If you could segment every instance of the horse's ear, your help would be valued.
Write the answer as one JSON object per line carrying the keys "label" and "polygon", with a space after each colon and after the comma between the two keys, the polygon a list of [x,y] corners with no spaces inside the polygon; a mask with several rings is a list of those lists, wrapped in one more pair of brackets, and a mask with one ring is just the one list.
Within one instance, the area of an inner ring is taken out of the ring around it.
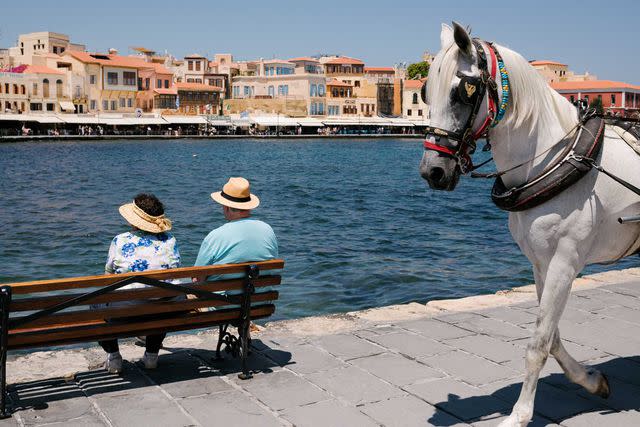
{"label": "horse's ear", "polygon": [[468,33],[461,25],[454,21],[453,24],[453,33],[455,42],[458,46],[460,51],[466,56],[471,57],[471,48],[472,44],[471,39]]}
{"label": "horse's ear", "polygon": [[441,49],[444,49],[450,46],[453,42],[453,29],[448,25],[444,23],[442,23],[441,36],[440,34],[441,44]]}

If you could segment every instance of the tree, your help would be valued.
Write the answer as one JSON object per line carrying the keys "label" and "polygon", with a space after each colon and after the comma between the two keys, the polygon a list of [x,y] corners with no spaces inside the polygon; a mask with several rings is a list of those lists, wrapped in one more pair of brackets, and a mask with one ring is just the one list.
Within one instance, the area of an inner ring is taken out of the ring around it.
{"label": "tree", "polygon": [[599,97],[595,97],[591,102],[589,106],[590,108],[594,108],[598,114],[603,114],[604,111],[603,106],[602,99]]}
{"label": "tree", "polygon": [[429,62],[422,62],[414,63],[408,66],[407,70],[407,74],[409,79],[424,78],[428,76],[429,68]]}

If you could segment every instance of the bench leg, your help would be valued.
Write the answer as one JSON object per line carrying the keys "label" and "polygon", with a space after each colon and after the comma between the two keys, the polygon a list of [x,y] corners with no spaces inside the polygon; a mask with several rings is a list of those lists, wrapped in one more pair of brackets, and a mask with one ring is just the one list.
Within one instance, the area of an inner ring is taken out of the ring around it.
{"label": "bench leg", "polygon": [[7,410],[7,399],[8,397],[6,383],[6,363],[8,347],[8,333],[9,307],[11,299],[11,288],[8,286],[4,286],[0,288],[0,330],[0,412],[0,419],[8,418],[11,417],[11,412]]}
{"label": "bench leg", "polygon": [[240,341],[241,348],[242,368],[242,373],[237,377],[243,380],[250,379],[254,376],[249,370],[247,364],[247,358],[249,354],[249,350],[250,338],[249,334],[250,330],[250,322],[248,318],[247,320],[243,321],[239,329]]}

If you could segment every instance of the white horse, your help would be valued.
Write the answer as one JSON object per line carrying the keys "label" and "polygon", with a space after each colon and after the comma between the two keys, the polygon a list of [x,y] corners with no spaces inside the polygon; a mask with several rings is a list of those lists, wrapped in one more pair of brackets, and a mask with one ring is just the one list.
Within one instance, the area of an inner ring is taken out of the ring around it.
{"label": "white horse", "polygon": [[[538,378],[549,353],[555,357],[569,379],[594,394],[604,397],[609,396],[609,386],[604,374],[581,365],[567,352],[562,343],[558,325],[569,296],[572,282],[587,264],[615,261],[627,255],[636,247],[640,232],[637,224],[618,224],[617,217],[640,213],[640,205],[638,196],[606,176],[592,169],[582,179],[547,202],[527,210],[509,213],[509,229],[514,239],[532,264],[539,303],[537,322],[526,351],[525,376],[520,396],[510,415],[500,426],[525,426],[531,420]],[[522,164],[501,177],[508,189],[536,176],[561,153],[565,144],[558,144],[566,135],[574,132],[579,119],[576,109],[571,103],[549,87],[541,76],[521,55],[503,46],[492,45],[503,59],[510,83],[509,99],[504,117],[489,133],[493,156],[498,172]],[[431,65],[426,93],[431,109],[431,125],[446,130],[460,131],[470,116],[469,108],[459,101],[456,95],[460,83],[472,81],[480,75],[478,50],[465,29],[454,22],[453,28],[443,24],[441,35],[441,49]],[[640,186],[640,157],[607,126],[603,146],[597,161],[604,167],[636,186]],[[419,171],[433,189],[453,190],[461,172],[458,158],[442,152],[430,150],[424,152]],[[489,113],[484,106],[489,102],[487,90],[482,100],[482,108],[469,126],[474,132],[482,127]],[[499,71],[496,76],[500,101],[503,97]],[[492,48],[487,42],[480,42],[486,54]],[[449,146],[454,148],[458,145],[449,141]]]}

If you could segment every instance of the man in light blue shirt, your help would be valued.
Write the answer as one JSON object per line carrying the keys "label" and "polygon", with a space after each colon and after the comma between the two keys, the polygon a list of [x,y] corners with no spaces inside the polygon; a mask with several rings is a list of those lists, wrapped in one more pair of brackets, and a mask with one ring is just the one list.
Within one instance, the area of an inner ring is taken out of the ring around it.
{"label": "man in light blue shirt", "polygon": [[224,215],[228,222],[210,232],[203,241],[194,266],[215,265],[270,260],[278,257],[278,243],[274,232],[269,225],[261,221],[250,218],[251,210],[256,208],[260,204],[258,197],[250,193],[250,184],[245,178],[233,177],[224,186],[222,191],[211,194],[212,199],[223,206]]}

